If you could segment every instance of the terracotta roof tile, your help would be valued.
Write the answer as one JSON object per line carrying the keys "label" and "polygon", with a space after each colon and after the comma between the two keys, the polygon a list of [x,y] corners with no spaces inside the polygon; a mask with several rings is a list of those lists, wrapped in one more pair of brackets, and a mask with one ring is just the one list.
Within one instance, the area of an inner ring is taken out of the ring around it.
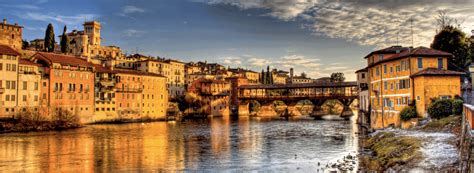
{"label": "terracotta roof tile", "polygon": [[21,54],[9,46],[5,45],[0,45],[0,54],[7,55],[20,56]]}
{"label": "terracotta roof tile", "polygon": [[94,64],[95,71],[101,73],[117,73],[111,69],[107,67],[104,67],[101,65]]}
{"label": "terracotta roof tile", "polygon": [[41,52],[39,52],[32,56],[35,58],[41,57],[46,59],[51,63],[56,63],[64,65],[82,66],[87,67],[93,67],[93,64],[86,61],[87,60],[81,57],[73,56],[61,54],[49,53]]}
{"label": "terracotta roof tile", "polygon": [[396,46],[392,46],[390,47],[378,50],[372,52],[368,55],[364,57],[365,59],[374,54],[393,54],[397,53],[398,52],[396,51],[401,52],[405,50],[406,50],[410,49],[408,47]]}
{"label": "terracotta roof tile", "polygon": [[20,65],[25,65],[36,66],[40,66],[40,64],[35,63],[29,60],[24,59],[20,59],[19,62]]}
{"label": "terracotta roof tile", "polygon": [[419,56],[426,57],[452,57],[452,54],[442,51],[424,47],[416,47],[418,48],[405,50],[399,53],[387,58],[369,65],[368,67],[371,67],[381,63],[390,61],[402,58],[409,57],[415,57]]}
{"label": "terracotta roof tile", "polygon": [[428,68],[417,72],[411,75],[411,77],[422,76],[458,76],[463,74],[465,73],[453,71],[440,69],[434,68]]}

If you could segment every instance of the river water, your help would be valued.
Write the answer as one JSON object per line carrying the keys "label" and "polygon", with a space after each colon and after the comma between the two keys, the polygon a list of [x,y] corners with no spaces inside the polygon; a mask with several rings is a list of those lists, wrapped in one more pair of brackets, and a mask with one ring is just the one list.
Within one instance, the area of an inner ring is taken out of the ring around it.
{"label": "river water", "polygon": [[291,119],[288,121],[279,119],[245,118],[234,119],[226,118],[214,118],[207,120],[196,120],[184,122],[160,122],[106,125],[92,125],[77,129],[62,131],[0,134],[0,170],[9,172],[14,171],[43,172],[81,172],[104,171],[124,172],[129,171],[188,171],[209,172],[232,171],[239,172],[243,171],[322,172],[322,168],[329,162],[334,162],[350,153],[354,153],[358,149],[357,128],[353,120],[348,121],[340,120],[315,120],[308,118]]}

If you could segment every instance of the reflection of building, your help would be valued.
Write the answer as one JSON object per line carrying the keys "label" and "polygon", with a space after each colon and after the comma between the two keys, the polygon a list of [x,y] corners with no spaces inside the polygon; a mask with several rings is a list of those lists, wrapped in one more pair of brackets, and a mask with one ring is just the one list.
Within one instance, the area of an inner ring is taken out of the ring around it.
{"label": "reflection of building", "polygon": [[20,53],[19,53],[12,48],[4,45],[0,45],[0,74],[1,72],[0,79],[0,117],[10,117],[14,114],[17,103],[17,82],[18,72],[17,74],[18,61],[20,57]]}
{"label": "reflection of building", "polygon": [[11,46],[13,49],[17,50],[21,50],[22,48],[22,31],[23,27],[15,23],[16,24],[8,24],[6,19],[3,19],[3,21],[4,22],[0,23],[1,28],[0,37],[0,44]]}
{"label": "reflection of building", "polygon": [[66,111],[78,116],[81,122],[91,122],[94,114],[94,80],[93,65],[84,59],[78,57],[58,54],[38,52],[32,58],[32,60],[40,65],[40,70],[43,74],[43,78],[48,79],[49,86],[48,91],[49,98],[48,106],[52,114]]}
{"label": "reflection of building", "polygon": [[188,92],[196,95],[200,103],[199,109],[203,111],[205,114],[213,116],[229,116],[229,104],[230,84],[227,82],[219,80],[201,78],[193,82],[189,88],[188,87]]}
{"label": "reflection of building", "polygon": [[460,93],[460,81],[459,76],[461,73],[447,70],[447,66],[448,58],[452,58],[452,55],[448,53],[423,47],[414,48],[409,48],[398,46],[394,46],[384,49],[375,51],[366,56],[368,63],[367,69],[368,73],[368,86],[370,99],[371,115],[370,119],[372,128],[381,128],[393,125],[397,127],[404,126],[400,119],[399,114],[402,109],[408,106],[415,106],[418,116],[423,117],[427,116],[426,110],[428,105],[432,102],[432,99],[438,99],[453,98]]}

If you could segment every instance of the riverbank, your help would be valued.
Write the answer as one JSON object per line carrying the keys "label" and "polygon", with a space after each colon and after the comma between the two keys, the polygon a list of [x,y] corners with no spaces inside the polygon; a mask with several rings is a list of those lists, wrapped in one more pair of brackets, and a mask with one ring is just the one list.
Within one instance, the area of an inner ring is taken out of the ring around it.
{"label": "riverbank", "polygon": [[82,127],[83,126],[78,123],[76,123],[68,121],[40,121],[30,120],[6,119],[2,119],[4,120],[0,120],[0,133],[26,132],[45,131],[58,130],[62,130],[78,128]]}
{"label": "riverbank", "polygon": [[461,129],[461,116],[451,116],[438,120],[433,120],[424,125],[409,130],[395,129],[389,129],[379,130],[369,135],[369,137],[362,142],[361,151],[359,158],[360,166],[362,170],[382,171],[392,170],[397,172],[402,171],[419,171],[423,172],[438,171],[456,171],[459,163],[457,144]]}

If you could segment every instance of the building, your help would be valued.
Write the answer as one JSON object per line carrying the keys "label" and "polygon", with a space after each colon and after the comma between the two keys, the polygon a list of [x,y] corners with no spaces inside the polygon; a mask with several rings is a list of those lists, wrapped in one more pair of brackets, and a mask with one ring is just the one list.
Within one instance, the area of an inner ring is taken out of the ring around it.
{"label": "building", "polygon": [[39,64],[39,70],[42,75],[42,90],[46,90],[48,92],[42,92],[43,98],[47,97],[46,101],[49,108],[49,115],[54,119],[56,115],[63,114],[76,115],[81,123],[88,123],[93,122],[94,108],[94,66],[85,59],[80,57],[61,54],[39,52],[32,56],[32,61]]}
{"label": "building", "polygon": [[193,112],[197,112],[205,114],[213,117],[218,116],[229,116],[230,112],[229,108],[230,104],[229,105],[230,99],[230,83],[220,80],[208,79],[202,78],[193,82],[189,88],[188,87],[188,92],[194,94],[199,103],[197,107],[194,107],[199,110],[193,110]]}
{"label": "building", "polygon": [[22,49],[22,33],[23,27],[18,25],[17,23],[13,24],[8,24],[6,19],[3,19],[3,22],[1,23],[0,24],[2,30],[0,33],[0,44],[4,45],[8,45],[12,48],[19,51]]}
{"label": "building", "polygon": [[[231,84],[230,89],[231,87],[230,94],[230,109],[232,112],[233,113],[237,112],[239,110],[239,106],[244,103],[239,103],[239,98],[238,100],[239,92],[239,87],[243,85],[248,85],[248,79],[243,77],[233,76],[225,79],[227,82]],[[241,111],[237,113],[240,115],[248,115],[249,113],[248,111],[246,112],[241,112]],[[248,106],[248,104],[245,104],[245,106]],[[249,110],[247,109],[242,109],[244,110]]]}
{"label": "building", "polygon": [[240,77],[244,77],[247,78],[249,83],[252,84],[258,84],[260,79],[260,73],[250,70],[240,68],[236,68],[234,69],[230,68],[227,70],[231,72],[235,75]]}
{"label": "building", "polygon": [[169,97],[173,99],[177,97],[184,96],[185,92],[185,63],[175,60],[174,60],[169,59],[164,61],[169,64],[169,69],[167,69],[165,76],[167,77],[167,81],[168,87]]}
{"label": "building", "polygon": [[417,112],[419,117],[427,117],[427,108],[433,99],[440,99],[453,98],[460,95],[460,77],[461,73],[447,70],[448,59],[453,57],[448,53],[424,47],[412,48],[397,46],[386,48],[372,52],[364,58],[369,62],[367,67],[368,75],[368,86],[370,101],[370,124],[372,128],[383,128],[391,125],[404,128],[410,125],[401,121],[399,114],[402,109],[409,106],[415,106]]}
{"label": "building", "polygon": [[15,50],[11,47],[4,45],[0,45],[0,73],[3,75],[0,75],[0,118],[11,117],[13,116],[17,109],[17,100],[18,96],[17,91],[18,71],[18,62],[20,58],[20,53]]}
{"label": "building", "polygon": [[287,80],[289,76],[288,75],[289,72],[286,71],[273,69],[272,71],[273,83],[276,84],[286,84]]}
{"label": "building", "polygon": [[101,34],[101,24],[97,21],[88,21],[83,24],[84,30],[82,31],[73,30],[73,31],[67,34],[68,38],[70,42],[70,47],[69,45],[70,50],[69,54],[77,56],[90,57],[94,58],[99,57],[108,57],[116,59],[123,57],[122,53],[120,48],[116,46],[101,46],[102,39]]}
{"label": "building", "polygon": [[28,60],[20,59],[19,62],[17,89],[18,91],[18,107],[20,111],[38,112],[40,107],[40,98],[41,90],[40,92],[41,77],[42,77],[39,71],[39,64],[34,63]]}
{"label": "building", "polygon": [[31,40],[29,44],[29,47],[27,47],[31,50],[40,51],[45,50],[44,43],[44,39],[33,39],[35,40]]}
{"label": "building", "polygon": [[369,102],[368,82],[368,72],[366,68],[361,69],[355,72],[357,76],[357,86],[359,95],[358,100],[359,106],[359,110],[360,112],[358,117],[359,119],[359,123],[364,124],[369,124],[370,122],[369,118],[370,118],[367,113],[367,112],[371,111],[369,109],[370,100]]}
{"label": "building", "polygon": [[116,89],[117,113],[120,118],[129,119],[142,119],[146,118],[155,119],[164,119],[166,115],[166,110],[168,106],[168,94],[166,86],[166,77],[158,74],[144,72],[133,70],[121,70],[117,69],[113,71],[116,72]]}
{"label": "building", "polygon": [[116,119],[120,119],[122,117],[118,117],[116,103],[117,105],[115,89],[116,83],[116,72],[109,68],[102,65],[94,65],[94,70],[95,74],[94,81],[95,79],[94,86],[94,99],[95,105],[93,121],[95,122],[100,121],[108,121]]}

